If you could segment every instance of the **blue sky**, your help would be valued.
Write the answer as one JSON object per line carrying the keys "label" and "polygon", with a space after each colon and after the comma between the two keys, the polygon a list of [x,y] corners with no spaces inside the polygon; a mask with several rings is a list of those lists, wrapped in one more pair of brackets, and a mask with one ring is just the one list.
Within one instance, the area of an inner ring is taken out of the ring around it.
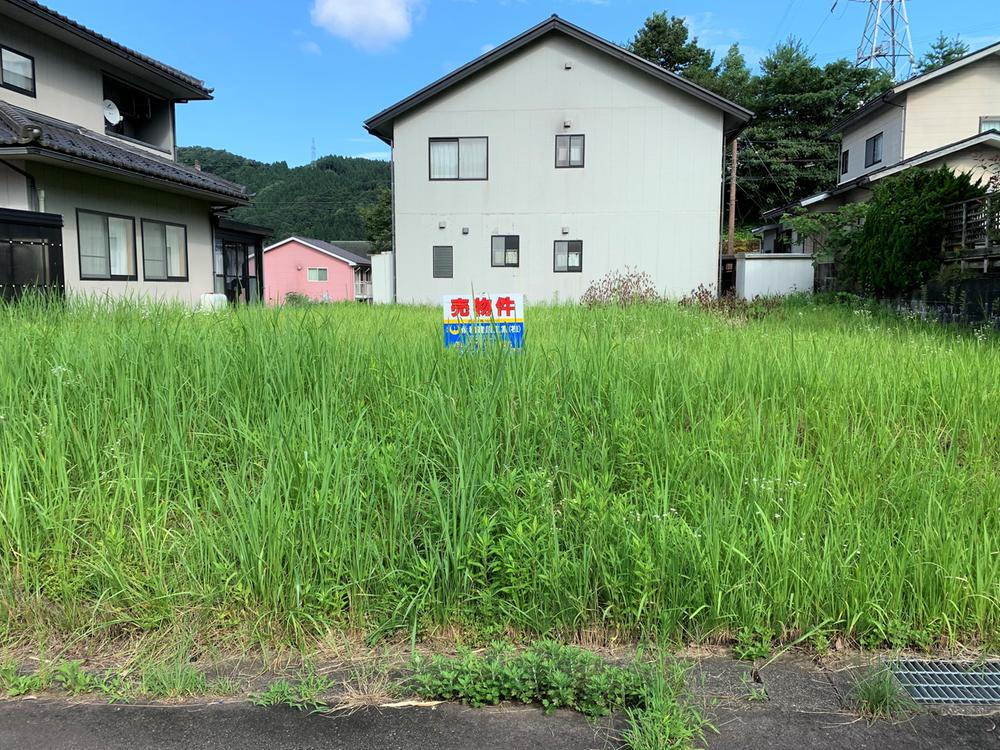
{"label": "blue sky", "polygon": [[[361,128],[362,120],[554,13],[615,42],[627,42],[650,12],[658,10],[685,17],[703,44],[723,54],[730,43],[738,41],[753,64],[779,40],[793,34],[807,43],[820,62],[843,56],[853,58],[864,24],[865,4],[841,0],[831,14],[832,0],[706,0],[663,3],[647,0],[231,0],[46,0],[50,6],[110,37],[205,80],[217,93],[214,101],[189,103],[178,108],[178,143],[222,148],[263,161],[285,160],[293,166],[309,162],[313,138],[319,154],[367,155],[387,154],[387,148]],[[918,57],[940,31],[960,35],[974,48],[1000,39],[1000,14],[983,14],[986,0],[913,0],[908,4],[915,49]]]}

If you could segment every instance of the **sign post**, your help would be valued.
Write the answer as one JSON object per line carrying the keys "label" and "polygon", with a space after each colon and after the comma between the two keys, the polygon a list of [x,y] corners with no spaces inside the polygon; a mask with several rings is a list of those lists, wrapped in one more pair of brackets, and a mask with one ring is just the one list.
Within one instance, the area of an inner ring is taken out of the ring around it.
{"label": "sign post", "polygon": [[447,295],[443,297],[444,344],[446,348],[457,347],[478,349],[490,344],[522,350],[524,343],[524,303],[522,294],[500,294],[496,295]]}

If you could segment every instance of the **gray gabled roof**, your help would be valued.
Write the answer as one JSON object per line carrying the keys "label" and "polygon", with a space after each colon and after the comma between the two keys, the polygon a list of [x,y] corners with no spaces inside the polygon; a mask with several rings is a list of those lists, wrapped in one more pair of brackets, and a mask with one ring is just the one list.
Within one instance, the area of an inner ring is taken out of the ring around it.
{"label": "gray gabled roof", "polygon": [[735,137],[753,118],[752,112],[645,59],[557,16],[553,16],[379,113],[365,121],[364,126],[369,132],[387,143],[391,143],[393,122],[398,117],[423,104],[443,92],[550,33],[560,33],[586,44],[592,48],[616,58],[629,65],[722,110],[725,115],[725,130],[727,138]]}
{"label": "gray gabled roof", "polygon": [[168,77],[178,84],[190,90],[190,98],[205,99],[212,99],[212,89],[206,87],[203,81],[119,43],[65,16],[35,0],[0,0],[0,13],[4,10],[3,5],[17,9],[30,16],[53,25],[87,42],[94,44],[129,62],[145,67],[157,74]]}
{"label": "gray gabled roof", "polygon": [[852,179],[829,190],[811,195],[783,206],[765,211],[761,216],[766,219],[778,218],[792,208],[807,206],[850,191],[856,188],[867,188],[874,182],[912,167],[918,167],[941,158],[978,146],[985,146],[1000,150],[1000,131],[990,130],[983,133],[978,133],[943,146],[922,152],[890,165],[886,166]]}
{"label": "gray gabled roof", "polygon": [[38,155],[69,161],[75,164],[128,174],[224,198],[228,204],[248,203],[250,197],[244,187],[215,176],[116,142],[112,137],[20,108],[0,100],[0,155]]}
{"label": "gray gabled roof", "polygon": [[370,254],[362,248],[370,248],[370,243],[359,241],[345,241],[329,242],[317,239],[300,236],[291,236],[265,247],[263,251],[266,252],[293,241],[303,244],[323,253],[340,259],[350,264],[360,266],[371,266]]}
{"label": "gray gabled roof", "polygon": [[896,84],[862,106],[857,110],[832,127],[824,136],[836,134],[859,122],[887,105],[891,105],[902,94],[915,87],[919,86],[955,71],[992,55],[1000,53],[1000,41],[998,41],[972,52],[949,64],[928,72],[915,75],[903,82]]}

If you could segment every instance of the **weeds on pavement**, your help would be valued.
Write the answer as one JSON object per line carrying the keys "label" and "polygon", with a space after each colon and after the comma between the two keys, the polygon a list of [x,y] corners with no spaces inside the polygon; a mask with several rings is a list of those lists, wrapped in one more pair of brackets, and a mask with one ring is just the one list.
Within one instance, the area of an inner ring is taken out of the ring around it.
{"label": "weeds on pavement", "polygon": [[880,667],[857,679],[852,687],[849,695],[850,701],[859,714],[872,723],[880,719],[896,719],[908,717],[916,710],[916,706],[910,697],[904,691],[887,667]]}

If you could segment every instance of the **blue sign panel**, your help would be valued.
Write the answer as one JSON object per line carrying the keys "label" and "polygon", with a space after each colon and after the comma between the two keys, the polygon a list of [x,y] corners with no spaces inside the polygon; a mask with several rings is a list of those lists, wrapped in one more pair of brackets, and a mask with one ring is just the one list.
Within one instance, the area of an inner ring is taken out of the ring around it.
{"label": "blue sign panel", "polygon": [[443,298],[443,322],[445,347],[479,348],[497,345],[513,349],[523,349],[525,329],[523,295],[517,294],[501,295],[448,295]]}

